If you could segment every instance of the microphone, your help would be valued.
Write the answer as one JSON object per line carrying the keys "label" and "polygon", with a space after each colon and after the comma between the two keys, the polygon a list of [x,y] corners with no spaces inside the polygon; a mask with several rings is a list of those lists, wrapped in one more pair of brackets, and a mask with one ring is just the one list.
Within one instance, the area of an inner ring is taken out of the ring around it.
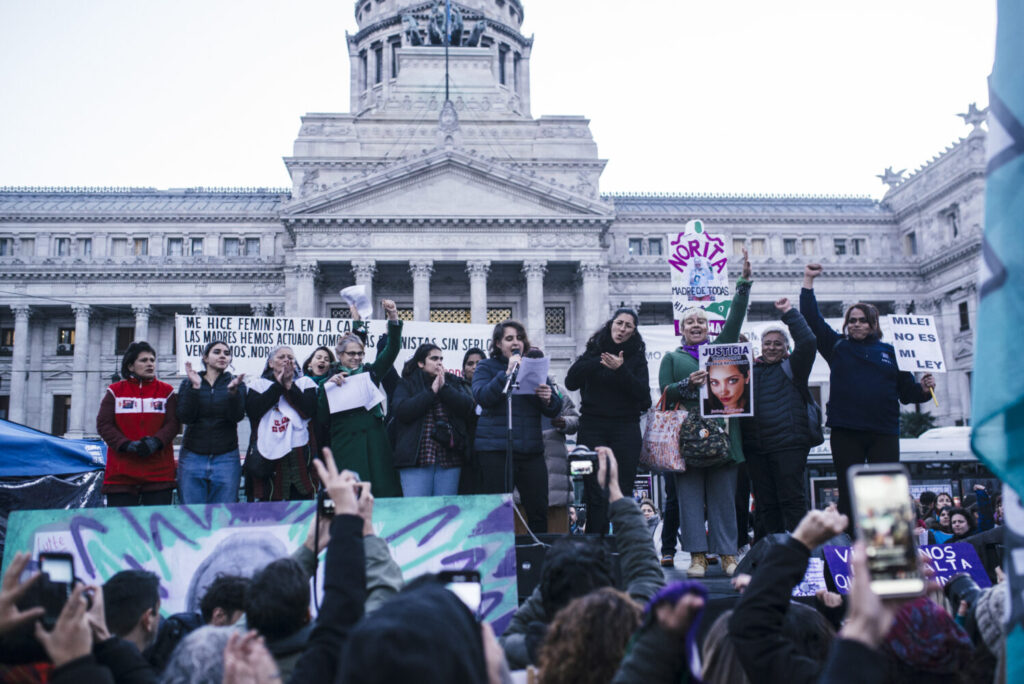
{"label": "microphone", "polygon": [[520,367],[521,351],[515,348],[512,352],[512,357],[515,361],[512,370],[508,375],[507,381],[502,394],[508,394],[510,390],[514,388],[517,383],[516,381]]}

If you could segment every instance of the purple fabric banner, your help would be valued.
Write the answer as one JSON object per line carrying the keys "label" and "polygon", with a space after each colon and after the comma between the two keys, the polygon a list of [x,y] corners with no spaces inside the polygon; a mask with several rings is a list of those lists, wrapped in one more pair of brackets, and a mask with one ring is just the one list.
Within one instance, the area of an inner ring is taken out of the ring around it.
{"label": "purple fabric banner", "polygon": [[[919,551],[922,561],[929,565],[935,572],[934,579],[943,586],[954,576],[960,574],[969,574],[981,588],[990,587],[991,583],[973,546],[969,543],[961,542],[952,544],[919,546]],[[842,594],[848,594],[852,575],[851,562],[853,548],[846,546],[824,546],[823,550],[826,564],[836,586]]]}

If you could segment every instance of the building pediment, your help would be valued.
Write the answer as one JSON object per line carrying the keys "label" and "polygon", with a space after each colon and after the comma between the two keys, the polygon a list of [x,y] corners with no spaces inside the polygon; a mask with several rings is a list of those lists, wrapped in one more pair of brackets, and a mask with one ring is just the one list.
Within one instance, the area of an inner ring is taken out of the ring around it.
{"label": "building pediment", "polygon": [[568,218],[612,220],[614,214],[613,205],[598,199],[595,187],[589,197],[587,188],[569,187],[543,179],[533,171],[524,171],[516,167],[455,149],[439,150],[399,161],[385,168],[290,203],[283,208],[282,219],[287,223],[315,219],[337,220],[390,219],[534,219],[543,220]]}

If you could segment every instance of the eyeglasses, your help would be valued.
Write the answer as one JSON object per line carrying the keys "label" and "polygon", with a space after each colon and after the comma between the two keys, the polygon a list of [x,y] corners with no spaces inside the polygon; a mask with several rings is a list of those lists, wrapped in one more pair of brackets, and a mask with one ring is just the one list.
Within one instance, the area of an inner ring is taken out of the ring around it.
{"label": "eyeglasses", "polygon": [[351,358],[360,358],[365,356],[365,351],[345,351],[341,354]]}

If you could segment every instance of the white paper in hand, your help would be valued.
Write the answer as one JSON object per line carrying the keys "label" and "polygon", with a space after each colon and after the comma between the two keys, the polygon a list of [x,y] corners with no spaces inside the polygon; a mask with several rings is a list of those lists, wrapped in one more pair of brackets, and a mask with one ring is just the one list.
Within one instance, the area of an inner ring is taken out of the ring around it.
{"label": "white paper in hand", "polygon": [[524,357],[521,361],[517,378],[518,385],[518,389],[514,390],[513,394],[533,394],[536,388],[542,384],[546,384],[551,360],[547,357],[537,358]]}
{"label": "white paper in hand", "polygon": [[373,383],[369,373],[360,373],[353,376],[347,377],[341,386],[329,380],[324,383],[325,390],[331,414],[362,407],[368,410],[383,400],[384,396],[380,389]]}
{"label": "white paper in hand", "polygon": [[363,320],[369,320],[372,316],[372,304],[369,299],[364,285],[354,285],[341,290],[340,295],[343,299],[350,307],[354,306]]}

